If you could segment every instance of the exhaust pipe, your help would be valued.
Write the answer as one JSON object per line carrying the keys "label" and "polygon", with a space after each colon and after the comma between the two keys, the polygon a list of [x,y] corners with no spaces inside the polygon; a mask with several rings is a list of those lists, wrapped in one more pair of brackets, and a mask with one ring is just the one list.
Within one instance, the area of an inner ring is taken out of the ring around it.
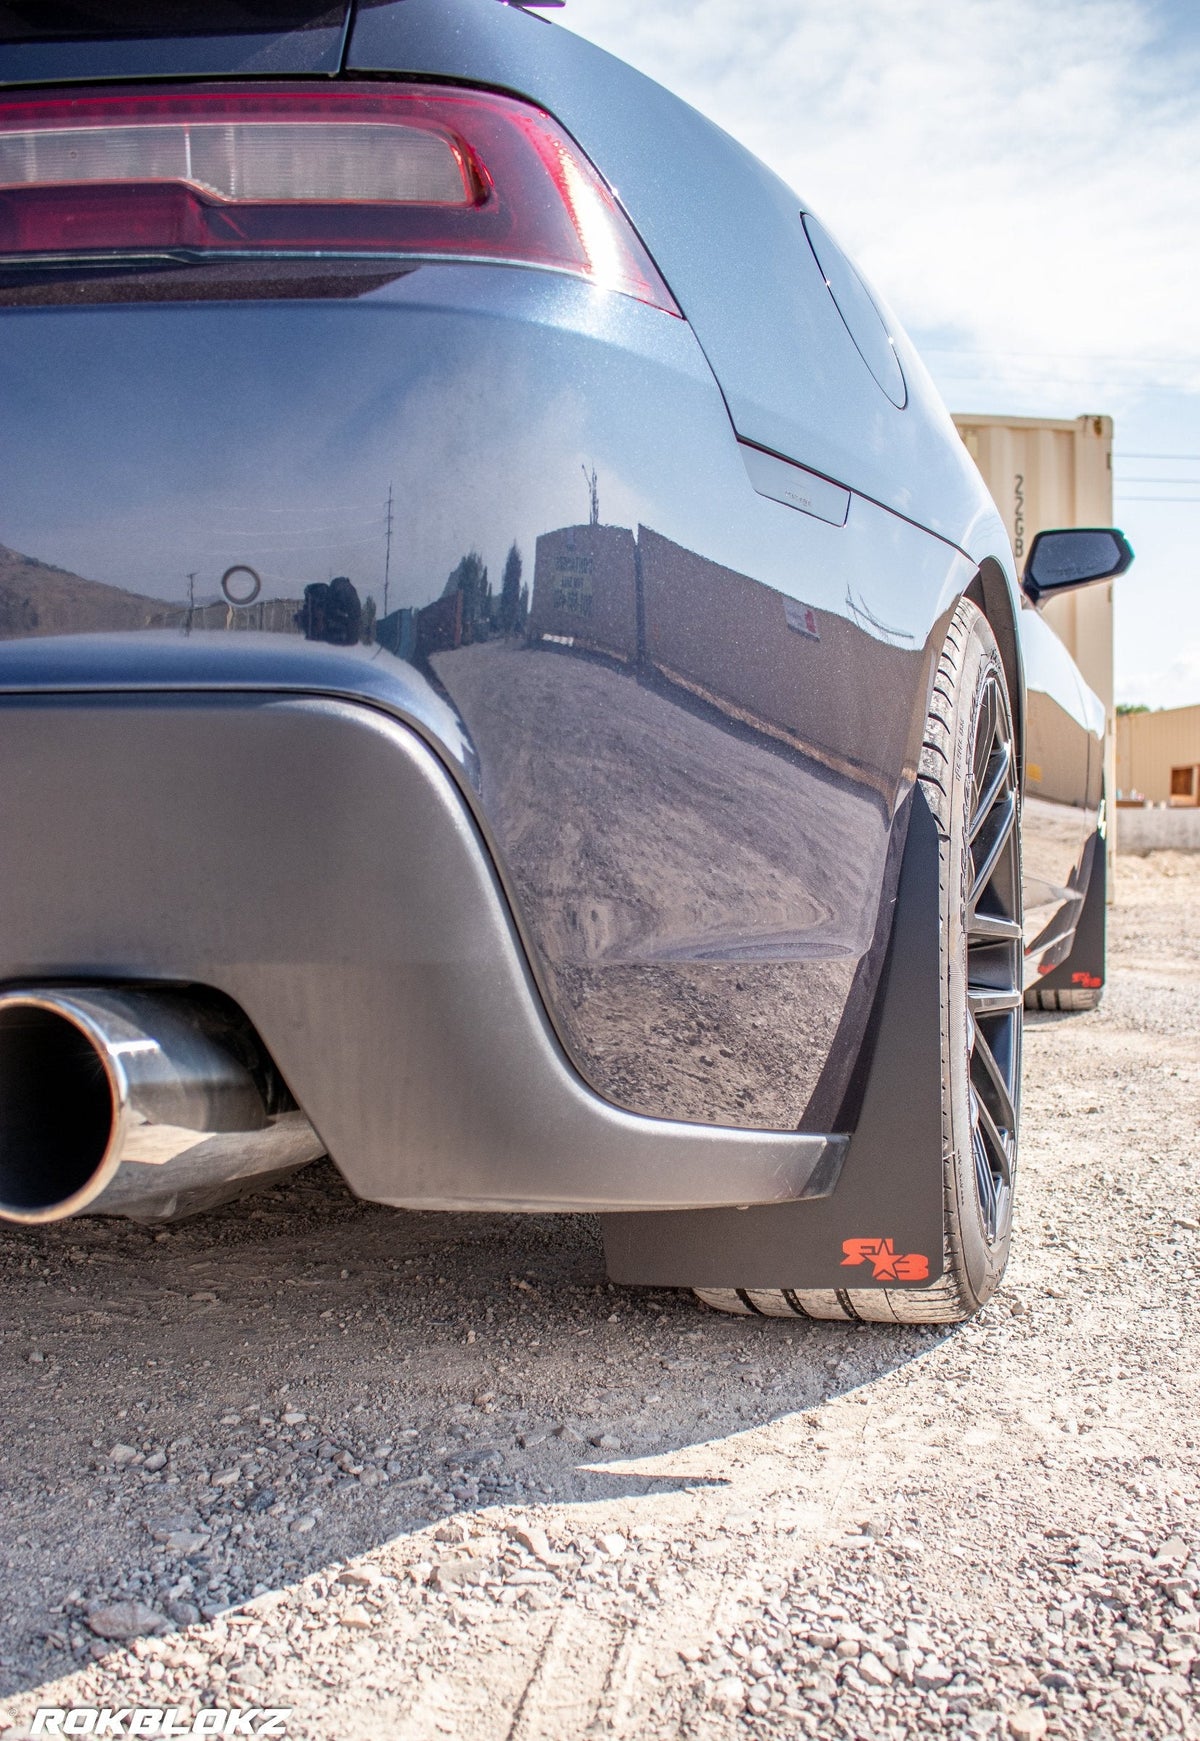
{"label": "exhaust pipe", "polygon": [[86,1211],[154,1222],[209,1208],[272,1174],[281,1175],[322,1156],[325,1147],[283,1086],[239,1012],[217,1000],[135,990],[83,987],[0,993],[0,1219],[25,1224],[49,1223]]}

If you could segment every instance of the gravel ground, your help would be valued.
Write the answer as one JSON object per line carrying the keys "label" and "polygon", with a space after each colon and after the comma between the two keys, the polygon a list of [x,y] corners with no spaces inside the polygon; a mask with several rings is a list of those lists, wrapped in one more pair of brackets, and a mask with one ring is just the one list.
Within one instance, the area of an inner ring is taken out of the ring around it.
{"label": "gravel ground", "polygon": [[37,1705],[290,1706],[290,1737],[575,1741],[575,1737],[1200,1736],[1200,1477],[1196,1459],[1200,856],[1163,854],[1120,862],[1110,989],[1100,1012],[1030,1020],[1022,1190],[1009,1281],[980,1318],[951,1332],[720,1318],[673,1291],[612,1289],[588,1221],[415,1216],[355,1204],[328,1169],[312,1169],[273,1194],[157,1234],[101,1220],[0,1235],[4,1291],[1,1728],[23,1734]]}

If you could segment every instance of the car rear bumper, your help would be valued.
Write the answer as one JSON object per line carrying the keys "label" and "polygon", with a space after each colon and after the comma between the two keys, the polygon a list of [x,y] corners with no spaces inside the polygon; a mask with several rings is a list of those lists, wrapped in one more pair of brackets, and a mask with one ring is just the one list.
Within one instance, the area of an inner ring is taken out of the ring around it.
{"label": "car rear bumper", "polygon": [[[847,1137],[753,1131],[657,1120],[622,1111],[594,1093],[571,1066],[549,1022],[491,857],[457,777],[412,724],[368,700],[265,690],[215,693],[176,687],[151,693],[9,694],[0,701],[0,811],[11,821],[0,836],[0,981],[9,986],[98,983],[212,987],[240,1005],[353,1190],[366,1199],[419,1208],[598,1211],[777,1203],[824,1195],[835,1185]],[[297,645],[289,637],[280,656],[294,661]]]}

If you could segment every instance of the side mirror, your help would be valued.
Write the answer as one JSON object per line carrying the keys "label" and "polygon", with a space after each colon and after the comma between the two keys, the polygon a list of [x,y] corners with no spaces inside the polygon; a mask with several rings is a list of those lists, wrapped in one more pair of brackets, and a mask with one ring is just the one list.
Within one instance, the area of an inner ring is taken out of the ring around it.
{"label": "side mirror", "polygon": [[1125,572],[1133,560],[1134,553],[1123,533],[1115,528],[1080,528],[1038,532],[1031,545],[1023,576],[1023,588],[1035,605],[1043,596],[1117,576]]}

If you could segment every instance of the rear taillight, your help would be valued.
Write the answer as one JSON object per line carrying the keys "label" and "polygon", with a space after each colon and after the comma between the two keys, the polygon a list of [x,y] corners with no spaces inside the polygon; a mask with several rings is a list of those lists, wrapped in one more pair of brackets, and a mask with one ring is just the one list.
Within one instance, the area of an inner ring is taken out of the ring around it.
{"label": "rear taillight", "polygon": [[0,255],[10,260],[173,252],[185,254],[401,255],[506,261],[565,271],[677,314],[679,310],[620,206],[586,157],[550,116],[530,105],[491,93],[436,87],[377,85],[316,92],[311,87],[170,91],[11,98],[0,104]]}

